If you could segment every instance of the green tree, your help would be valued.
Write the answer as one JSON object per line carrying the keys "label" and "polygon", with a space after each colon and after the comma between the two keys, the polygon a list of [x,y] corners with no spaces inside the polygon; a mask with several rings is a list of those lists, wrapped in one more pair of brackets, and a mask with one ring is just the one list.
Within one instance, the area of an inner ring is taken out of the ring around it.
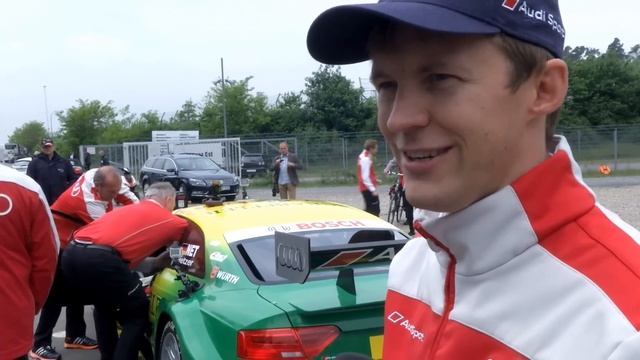
{"label": "green tree", "polygon": [[602,56],[569,63],[570,70],[569,75],[570,86],[561,121],[562,125],[613,125],[611,124],[637,122],[640,114],[640,72],[635,70],[634,64],[617,56],[617,46],[610,46],[612,52]]}
{"label": "green tree", "polygon": [[190,130],[199,129],[199,122],[201,114],[199,110],[198,105],[190,99],[188,99],[169,121],[170,128],[173,130]]}
{"label": "green tree", "polygon": [[224,136],[224,110],[226,107],[227,131],[228,136],[250,134],[260,132],[267,132],[272,128],[268,108],[267,97],[261,93],[253,94],[254,89],[248,85],[252,77],[248,77],[242,80],[225,80],[225,89],[222,88],[222,81],[219,79],[213,83],[205,98],[200,124],[201,136]]}
{"label": "green tree", "polygon": [[304,99],[302,93],[288,92],[278,96],[274,105],[270,109],[273,127],[269,132],[276,133],[289,133],[302,132],[309,128],[308,116],[306,111]]}
{"label": "green tree", "polygon": [[618,59],[624,59],[626,58],[626,54],[624,48],[624,46],[620,39],[616,37],[611,44],[609,44],[607,49],[605,53],[606,56],[614,57]]}
{"label": "green tree", "polygon": [[9,142],[18,144],[25,147],[29,153],[31,153],[39,149],[40,142],[43,138],[47,136],[47,132],[45,128],[43,123],[35,120],[34,121],[30,121],[15,129],[11,136],[9,138]]}
{"label": "green tree", "polygon": [[95,144],[99,143],[100,137],[105,128],[114,122],[117,116],[117,112],[110,101],[104,104],[97,100],[90,100],[79,99],[76,106],[70,108],[63,112],[59,112],[58,115],[61,126],[61,136],[65,137],[66,152],[76,151],[79,145],[86,144]]}
{"label": "green tree", "polygon": [[369,129],[371,120],[374,116],[373,109],[365,96],[363,89],[354,87],[352,82],[342,75],[339,67],[324,65],[306,79],[304,94],[306,98],[306,109],[308,113],[308,118],[313,127],[322,130],[333,130],[345,132],[355,132]]}

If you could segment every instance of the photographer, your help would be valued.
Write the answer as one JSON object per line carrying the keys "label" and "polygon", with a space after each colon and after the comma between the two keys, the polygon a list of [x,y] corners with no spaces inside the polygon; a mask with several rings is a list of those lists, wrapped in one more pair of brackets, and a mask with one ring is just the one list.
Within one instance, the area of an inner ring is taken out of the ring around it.
{"label": "photographer", "polygon": [[274,191],[277,185],[277,191],[275,191],[271,194],[275,197],[275,193],[279,192],[281,199],[290,200],[294,200],[296,197],[296,189],[299,183],[297,172],[298,169],[303,169],[297,157],[294,153],[290,153],[286,142],[279,143],[279,149],[280,155],[276,156],[273,161],[274,179]]}

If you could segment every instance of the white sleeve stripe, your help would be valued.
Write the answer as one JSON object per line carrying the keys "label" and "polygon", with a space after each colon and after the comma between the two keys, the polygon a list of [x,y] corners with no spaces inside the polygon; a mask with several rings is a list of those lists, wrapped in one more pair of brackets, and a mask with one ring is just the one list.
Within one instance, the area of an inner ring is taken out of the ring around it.
{"label": "white sleeve stripe", "polygon": [[56,248],[56,252],[58,252],[60,248],[60,244],[56,227],[46,198],[41,188],[35,180],[13,169],[6,167],[8,168],[0,170],[0,181],[13,183],[24,188],[29,191],[37,193],[42,205],[46,212],[48,217],[53,236],[53,241]]}

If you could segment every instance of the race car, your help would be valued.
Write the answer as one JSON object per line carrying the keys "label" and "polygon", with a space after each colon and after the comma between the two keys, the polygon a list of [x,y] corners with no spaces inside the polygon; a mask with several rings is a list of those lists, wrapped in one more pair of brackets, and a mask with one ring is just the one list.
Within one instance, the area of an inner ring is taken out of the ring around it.
{"label": "race car", "polygon": [[157,359],[331,359],[341,353],[359,353],[375,359],[381,359],[384,304],[388,269],[391,260],[408,240],[408,236],[392,224],[358,209],[343,204],[321,201],[245,201],[177,209],[174,213],[190,222],[188,236],[170,248],[172,265],[156,275],[151,285],[150,298],[151,340]]}

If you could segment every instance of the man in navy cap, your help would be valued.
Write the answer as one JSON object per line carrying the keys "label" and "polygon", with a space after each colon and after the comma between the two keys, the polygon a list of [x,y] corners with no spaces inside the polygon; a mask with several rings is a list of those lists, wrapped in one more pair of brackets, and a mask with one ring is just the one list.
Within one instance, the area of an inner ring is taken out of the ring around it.
{"label": "man in navy cap", "polygon": [[77,178],[73,171],[73,167],[69,161],[59,155],[55,150],[55,145],[52,139],[48,138],[41,139],[40,153],[29,164],[27,170],[27,174],[31,177],[41,186],[50,206]]}
{"label": "man in navy cap", "polygon": [[446,213],[443,217],[427,220],[417,210],[416,230],[422,237],[411,240],[391,263],[385,309],[383,358],[389,359],[640,359],[640,233],[598,203],[593,193],[585,184],[565,137],[553,135],[559,111],[568,90],[568,67],[561,59],[565,35],[557,0],[384,0],[374,4],[340,6],[323,12],[312,24],[307,39],[310,55],[322,62],[336,65],[372,60],[371,80],[378,93],[378,125],[404,172],[406,197],[417,209]]}

